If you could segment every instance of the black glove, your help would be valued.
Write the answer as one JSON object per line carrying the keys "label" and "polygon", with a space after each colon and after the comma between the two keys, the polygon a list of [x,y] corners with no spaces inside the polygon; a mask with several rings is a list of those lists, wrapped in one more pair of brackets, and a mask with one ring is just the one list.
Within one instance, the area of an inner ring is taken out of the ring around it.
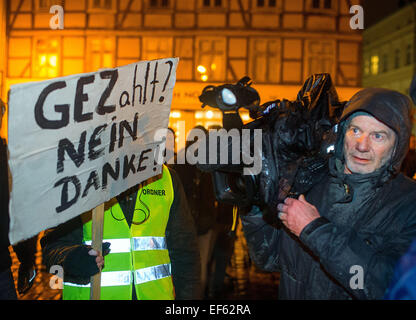
{"label": "black glove", "polygon": [[[64,275],[66,279],[65,281],[74,282],[81,284],[85,284],[90,282],[90,277],[98,273],[99,269],[96,262],[96,256],[92,256],[87,253],[92,249],[90,245],[76,245],[71,248],[65,259],[63,263]],[[104,256],[110,252],[109,248],[111,244],[109,242],[105,242],[102,246],[103,253],[101,254]]]}

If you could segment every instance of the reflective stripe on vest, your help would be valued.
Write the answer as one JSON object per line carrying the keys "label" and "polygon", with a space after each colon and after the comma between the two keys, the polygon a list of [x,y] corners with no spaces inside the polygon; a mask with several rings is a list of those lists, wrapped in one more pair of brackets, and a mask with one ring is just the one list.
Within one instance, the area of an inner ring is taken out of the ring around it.
{"label": "reflective stripe on vest", "polygon": [[[140,284],[160,279],[171,276],[171,264],[165,264],[161,265],[135,270],[136,279],[135,283]],[[101,272],[101,286],[104,287],[116,286],[129,285],[132,281],[132,273],[129,271],[115,271],[111,272]],[[68,282],[64,282],[64,285],[75,287],[90,287],[90,284],[85,285],[81,285]]]}
{"label": "reflective stripe on vest", "polygon": [[[166,239],[163,237],[132,237],[133,247],[133,251],[158,250],[167,250]],[[111,243],[110,250],[111,253],[123,253],[130,252],[131,248],[131,244],[130,239],[106,239],[103,241]],[[86,241],[84,244],[91,245],[92,241]]]}
{"label": "reflective stripe on vest", "polygon": [[[147,220],[141,224],[133,224],[129,225],[125,219],[120,219],[125,216],[118,202],[114,201],[104,212],[103,242],[111,242],[109,254],[105,256],[105,267],[101,275],[101,300],[131,299],[133,288],[135,289],[137,298],[141,300],[169,300],[174,299],[174,289],[171,274],[170,259],[165,236],[170,211],[174,196],[172,181],[168,168],[163,166],[163,176],[139,188],[137,194],[133,221],[142,221],[144,212],[147,216]],[[78,299],[90,299],[90,285],[85,286],[64,282],[63,300]],[[83,223],[83,243],[91,244],[92,219],[91,211],[81,216]]]}
{"label": "reflective stripe on vest", "polygon": [[136,284],[140,284],[155,280],[156,280],[171,276],[171,264],[162,264],[164,265],[160,265],[141,269],[135,271],[136,279],[135,279]]}
{"label": "reflective stripe on vest", "polygon": [[[111,272],[102,272],[101,275],[101,287],[120,286],[125,285],[129,285],[132,281],[132,275],[131,271],[115,271]],[[76,287],[90,287],[90,284],[84,285],[80,285],[68,282],[64,282],[65,285]]]}

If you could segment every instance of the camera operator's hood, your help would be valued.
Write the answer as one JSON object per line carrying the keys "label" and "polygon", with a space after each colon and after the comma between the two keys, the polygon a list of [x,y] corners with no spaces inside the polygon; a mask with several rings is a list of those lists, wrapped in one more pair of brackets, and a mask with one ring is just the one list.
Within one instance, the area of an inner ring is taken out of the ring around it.
{"label": "camera operator's hood", "polygon": [[411,114],[411,103],[408,97],[396,91],[378,88],[367,88],[358,92],[348,101],[342,114],[338,131],[339,132],[335,148],[335,156],[343,161],[343,148],[345,132],[351,115],[357,112],[365,112],[371,115],[392,129],[396,133],[397,137],[395,149],[391,159],[387,164],[387,168],[391,173],[395,173],[399,172],[401,164],[407,153],[409,146],[409,141],[412,127]]}

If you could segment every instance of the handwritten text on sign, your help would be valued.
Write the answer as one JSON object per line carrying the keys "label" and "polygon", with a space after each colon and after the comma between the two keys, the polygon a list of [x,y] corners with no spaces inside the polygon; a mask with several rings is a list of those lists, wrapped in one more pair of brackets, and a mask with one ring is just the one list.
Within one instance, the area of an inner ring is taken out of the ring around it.
{"label": "handwritten text on sign", "polygon": [[146,61],[122,67],[87,74],[77,75],[40,82],[17,85],[12,87],[9,94],[9,163],[13,181],[10,205],[10,241],[14,243],[32,236],[43,230],[60,224],[111,199],[131,187],[151,177],[161,173],[161,166],[154,161],[161,141],[155,141],[156,132],[162,128],[167,128],[178,59],[163,59],[151,61]]}

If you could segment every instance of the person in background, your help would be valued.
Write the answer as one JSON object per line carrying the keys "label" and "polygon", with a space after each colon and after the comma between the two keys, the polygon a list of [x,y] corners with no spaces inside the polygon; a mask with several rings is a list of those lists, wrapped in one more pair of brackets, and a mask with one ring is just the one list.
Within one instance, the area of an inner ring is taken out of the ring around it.
{"label": "person in background", "polygon": [[213,300],[226,298],[227,290],[228,289],[225,282],[227,274],[226,271],[228,265],[230,264],[232,255],[234,250],[234,245],[236,237],[236,230],[232,229],[234,224],[233,217],[233,207],[232,205],[219,202],[217,208],[217,217],[214,228],[214,246],[212,252],[209,270],[210,277],[209,278],[208,298]]}
{"label": "person in background", "polygon": [[[11,263],[10,253],[8,248],[9,244],[8,234],[9,228],[9,220],[10,220],[8,207],[9,199],[9,186],[10,182],[8,168],[8,163],[7,144],[5,139],[1,138],[0,155],[1,184],[0,188],[1,196],[1,212],[2,220],[1,225],[2,229],[1,234],[2,238],[1,243],[1,253],[0,260],[2,265],[1,269],[4,273],[1,282],[5,284],[9,282],[7,272],[10,267]],[[37,236],[14,245],[13,244],[13,249],[20,263],[18,271],[17,289],[19,294],[24,295],[32,286],[36,277],[35,258],[37,242]],[[0,118],[0,129],[2,124],[2,119],[6,109],[4,102],[0,98],[0,107],[1,111]],[[16,293],[12,294],[11,287],[3,291],[14,298]],[[15,290],[14,283],[13,284],[13,290]]]}
{"label": "person in background", "polygon": [[[0,300],[17,300],[17,296],[12,273],[11,268],[12,263],[8,247],[10,246],[8,234],[9,230],[9,206],[8,208],[9,198],[8,162],[7,146],[6,141],[2,138],[0,138],[0,229]],[[5,106],[2,100],[0,98],[0,129],[1,126],[3,115],[5,111]]]}
{"label": "person in background", "polygon": [[393,275],[393,279],[385,295],[384,300],[416,300],[416,241],[415,239],[406,254],[402,256],[397,264]]}
{"label": "person in background", "polygon": [[410,139],[410,147],[408,152],[403,162],[402,169],[401,169],[403,173],[407,176],[411,178],[416,179],[416,138],[413,134]]}
{"label": "person in background", "polygon": [[[211,175],[212,174],[200,171],[195,165],[190,164],[185,155],[185,164],[175,164],[173,167],[178,174],[183,183],[190,209],[196,228],[198,237],[198,241],[201,259],[201,293],[202,297],[207,297],[208,279],[209,275],[208,266],[211,259],[215,238],[214,227],[217,215],[216,204]],[[188,133],[188,137],[197,130],[200,135],[208,135],[207,130],[201,126],[197,126]],[[187,141],[185,149],[178,152],[185,152],[189,150],[189,146],[197,141]]]}

